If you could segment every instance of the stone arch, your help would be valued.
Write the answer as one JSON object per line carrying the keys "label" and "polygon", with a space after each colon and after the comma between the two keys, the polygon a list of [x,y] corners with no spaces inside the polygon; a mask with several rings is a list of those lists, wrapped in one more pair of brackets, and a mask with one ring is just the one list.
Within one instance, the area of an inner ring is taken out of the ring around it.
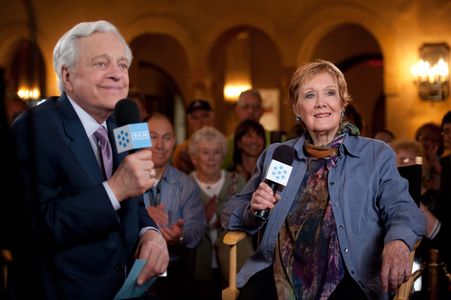
{"label": "stone arch", "polygon": [[[0,28],[0,39],[2,42],[0,45],[0,66],[7,68],[17,46],[22,40],[30,40],[30,34],[29,29],[25,23],[16,23],[9,26]],[[55,73],[53,70],[53,64],[52,57],[54,44],[52,45],[49,44],[49,38],[45,33],[45,32],[38,28],[37,32],[36,41],[37,48],[43,60],[45,70],[46,94],[41,96],[55,95],[57,89],[57,78]]]}
{"label": "stone arch", "polygon": [[[378,15],[358,7],[342,5],[328,8],[303,20],[302,26],[295,34],[294,41],[299,47],[299,51],[296,58],[296,65],[313,58],[314,51],[320,44],[324,44],[323,39],[331,33],[347,26],[359,28],[361,32],[365,32],[368,38],[374,40],[376,44],[381,58],[378,60],[382,63],[383,57],[383,68],[374,82],[371,87],[370,95],[366,95],[361,88],[353,91],[357,94],[361,96],[365,94],[367,98],[355,97],[358,99],[355,103],[363,114],[365,121],[365,134],[371,136],[373,132],[385,126],[385,118],[380,117],[385,115],[385,105],[381,105],[381,101],[385,103],[386,95],[392,95],[396,89],[394,77],[395,71],[391,68],[396,65],[395,60],[394,39],[393,32],[390,31],[390,26],[381,19]],[[358,53],[357,56],[362,55],[371,55],[375,53]],[[373,87],[379,82],[379,87]],[[354,69],[351,73],[359,72]],[[378,115],[373,114],[377,110]],[[310,31],[305,30],[310,27]],[[361,72],[363,67],[359,67]],[[359,99],[364,101],[359,103]],[[367,62],[370,60],[363,60]]]}
{"label": "stone arch", "polygon": [[158,33],[146,33],[136,37],[129,43],[135,57],[130,69],[130,90],[139,93],[144,100],[147,113],[158,111],[168,116],[174,123],[177,137],[184,137],[184,122],[185,124],[184,112],[186,104],[190,98],[191,93],[189,89],[191,73],[187,56],[184,47],[174,37],[166,34]]}
{"label": "stone arch", "polygon": [[173,20],[171,19],[146,17],[144,18],[140,18],[122,27],[121,32],[127,40],[129,42],[144,34],[165,34],[175,39],[183,48],[187,56],[190,68],[191,69],[198,61],[197,54],[198,50],[192,37],[185,28]]}
{"label": "stone arch", "polygon": [[[0,43],[0,66],[7,66],[15,49],[13,48],[22,40],[30,40],[30,33],[29,29],[27,25],[23,23],[16,23],[9,26],[0,27],[0,39],[3,43]],[[44,58],[47,67],[47,58],[44,54],[46,53],[46,43],[48,43],[48,38],[44,32],[38,29],[35,43],[36,42],[38,48]],[[50,54],[50,60],[52,58]]]}
{"label": "stone arch", "polygon": [[14,51],[14,48],[20,40],[29,39],[29,34],[27,26],[13,26],[11,27],[6,27],[0,28],[0,39],[2,42],[0,45],[0,65],[6,67],[10,60],[11,56]]}
{"label": "stone arch", "polygon": [[354,6],[346,5],[339,5],[326,8],[317,13],[310,16],[302,20],[302,24],[298,26],[299,30],[295,31],[292,39],[299,50],[296,57],[296,65],[303,61],[311,58],[315,47],[326,34],[335,27],[344,24],[355,24],[362,27],[374,36],[380,47],[384,58],[385,64],[388,67],[384,69],[384,88],[386,92],[394,90],[392,76],[394,76],[389,66],[395,65],[395,51],[393,47],[395,39],[391,26],[385,22],[377,15],[366,10]]}
{"label": "stone arch", "polygon": [[[0,38],[2,42],[0,46],[0,65],[6,70],[5,74],[10,75],[13,68],[12,61],[19,50],[25,44],[31,44],[29,28],[24,24],[13,24],[15,25],[0,31]],[[35,66],[37,68],[38,75],[36,75],[39,81],[39,85],[41,92],[41,97],[47,96],[48,78],[48,65],[51,61],[49,63],[42,46],[42,42],[44,41],[42,32],[38,30],[35,44],[36,50],[37,52],[35,57],[36,61]],[[16,82],[12,83],[7,83],[10,89],[16,89],[17,87],[13,85],[20,82]],[[15,91],[9,90],[9,92],[17,92]]]}
{"label": "stone arch", "polygon": [[[253,88],[264,89],[268,91],[275,92],[280,96],[281,86],[281,79],[283,72],[283,61],[281,52],[279,47],[275,44],[273,39],[265,32],[253,26],[239,24],[223,32],[209,48],[209,52],[207,56],[208,71],[210,72],[211,79],[210,86],[212,98],[214,101],[214,109],[225,113],[217,114],[217,123],[220,129],[227,133],[232,133],[239,120],[235,116],[232,103],[225,101],[223,91],[226,81],[227,74],[232,74],[237,72],[228,70],[228,67],[236,68],[238,66],[242,66],[249,77],[250,82]],[[272,100],[263,94],[263,106],[269,110],[262,118],[272,120],[265,126],[273,126],[278,130],[280,125],[279,117],[280,107],[277,101],[274,103],[278,96]]]}
{"label": "stone arch", "polygon": [[[286,57],[291,57],[289,48],[291,48],[288,35],[284,34],[272,20],[273,18],[262,13],[246,13],[236,13],[228,15],[218,20],[207,29],[202,36],[200,49],[203,51],[200,56],[205,59],[207,59],[213,45],[222,34],[234,28],[246,26],[254,28],[266,34],[276,46],[281,54],[284,64],[287,62]],[[206,66],[208,61],[203,61]]]}

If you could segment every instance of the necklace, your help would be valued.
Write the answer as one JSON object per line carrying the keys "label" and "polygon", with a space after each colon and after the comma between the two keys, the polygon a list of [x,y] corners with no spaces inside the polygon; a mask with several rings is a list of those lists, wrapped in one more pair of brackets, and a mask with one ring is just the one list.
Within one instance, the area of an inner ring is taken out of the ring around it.
{"label": "necklace", "polygon": [[196,173],[197,172],[193,172],[194,177],[196,181],[201,189],[203,191],[209,196],[213,195],[217,195],[221,189],[224,183],[225,177],[224,171],[221,171],[221,176],[218,181],[217,181],[213,183],[207,183],[200,181]]}

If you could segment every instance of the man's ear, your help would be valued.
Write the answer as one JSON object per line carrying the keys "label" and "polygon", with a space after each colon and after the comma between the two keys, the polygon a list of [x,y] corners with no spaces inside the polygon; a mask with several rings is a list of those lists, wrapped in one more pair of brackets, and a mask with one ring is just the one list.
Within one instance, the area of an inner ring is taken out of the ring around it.
{"label": "man's ear", "polygon": [[63,66],[60,68],[62,68],[61,72],[62,76],[62,82],[64,87],[66,91],[72,91],[72,85],[70,79],[71,79],[70,76],[71,74],[67,66]]}

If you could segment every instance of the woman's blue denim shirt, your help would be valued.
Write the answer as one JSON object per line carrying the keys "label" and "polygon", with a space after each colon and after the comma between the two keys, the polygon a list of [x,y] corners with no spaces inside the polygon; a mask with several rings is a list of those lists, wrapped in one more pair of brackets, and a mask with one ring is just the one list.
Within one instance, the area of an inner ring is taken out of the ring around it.
{"label": "woman's blue denim shirt", "polygon": [[[387,299],[389,295],[381,289],[380,274],[382,259],[382,251],[385,244],[393,240],[403,240],[412,250],[414,245],[424,234],[425,226],[425,219],[409,194],[407,180],[401,177],[397,169],[394,151],[386,143],[363,137],[346,135],[340,150],[340,158],[335,168],[330,170],[328,178],[328,187],[342,255],[348,272],[370,299]],[[292,171],[287,185],[280,193],[281,199],[270,212],[261,242],[254,255],[249,258],[238,274],[237,284],[241,288],[251,276],[272,264],[276,244],[279,232],[292,205],[305,174],[307,159],[303,151],[303,147],[305,136],[284,143],[294,148],[296,153]],[[254,191],[265,178],[265,172],[271,160],[274,150],[281,144],[272,144],[263,152],[258,161],[256,171],[241,192],[237,194],[225,205],[223,213],[229,216],[229,230],[243,230],[253,234],[261,227],[255,222],[250,207],[250,200]]]}

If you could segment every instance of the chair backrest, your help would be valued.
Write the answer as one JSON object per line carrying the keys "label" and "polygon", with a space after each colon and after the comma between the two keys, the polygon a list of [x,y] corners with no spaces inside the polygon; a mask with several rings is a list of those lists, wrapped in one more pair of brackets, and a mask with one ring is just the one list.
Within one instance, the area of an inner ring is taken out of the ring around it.
{"label": "chair backrest", "polygon": [[411,165],[401,166],[398,167],[398,172],[399,170],[401,176],[407,179],[409,183],[409,192],[411,196],[417,205],[418,207],[420,204],[421,195],[422,177],[422,157],[416,157],[415,163]]}

